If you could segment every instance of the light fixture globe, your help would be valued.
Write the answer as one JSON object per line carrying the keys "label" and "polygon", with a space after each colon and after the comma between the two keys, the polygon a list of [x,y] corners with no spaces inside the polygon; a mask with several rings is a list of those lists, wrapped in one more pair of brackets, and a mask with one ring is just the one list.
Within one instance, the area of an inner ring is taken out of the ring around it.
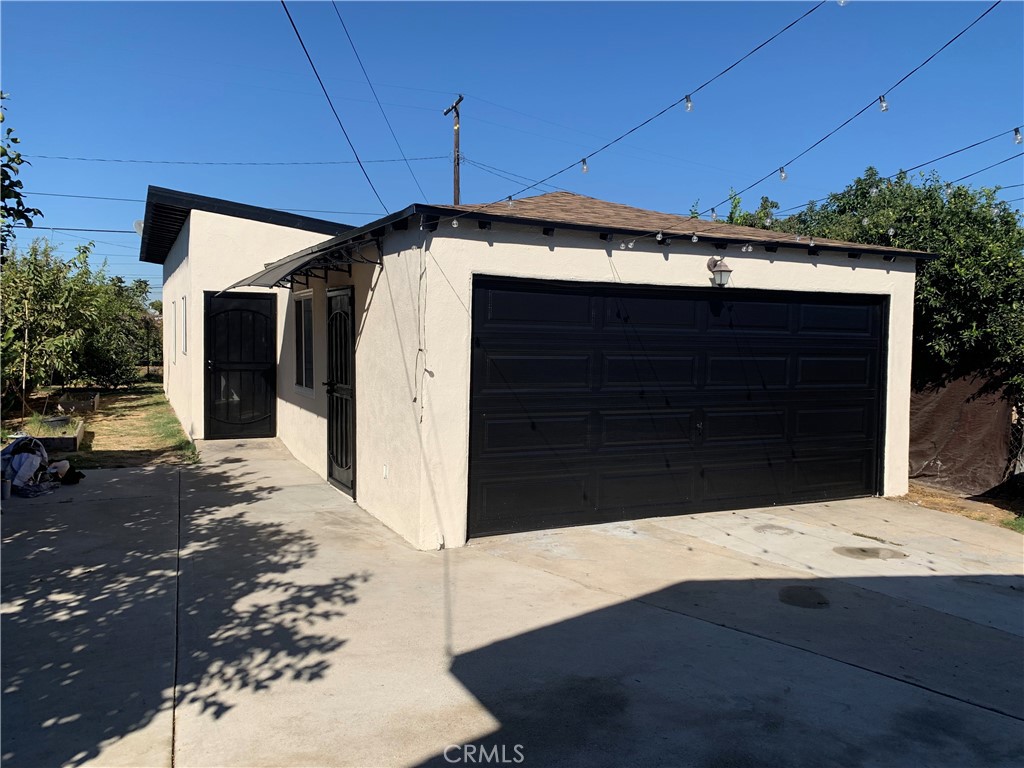
{"label": "light fixture globe", "polygon": [[707,263],[707,269],[711,272],[713,284],[717,287],[724,287],[728,284],[732,270],[725,262],[724,257],[720,257],[712,256]]}

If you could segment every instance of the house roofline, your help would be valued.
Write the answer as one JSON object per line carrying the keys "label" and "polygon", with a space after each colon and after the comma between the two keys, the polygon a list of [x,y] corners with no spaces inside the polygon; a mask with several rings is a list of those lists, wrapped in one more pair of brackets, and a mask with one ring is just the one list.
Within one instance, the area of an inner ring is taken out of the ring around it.
{"label": "house roofline", "polygon": [[339,235],[353,229],[353,226],[288,212],[149,185],[147,193],[143,232],[140,250],[140,261],[159,264],[163,264],[181,230],[192,211],[196,210],[329,235]]}
{"label": "house roofline", "polygon": [[[387,227],[417,215],[437,217],[437,221],[429,221],[427,225],[435,225],[445,218],[455,218],[521,226],[532,226],[567,231],[606,233],[624,237],[653,237],[651,230],[602,226],[594,224],[568,222],[517,215],[497,214],[491,211],[468,211],[452,207],[415,203],[404,209],[345,232],[329,240],[285,257],[290,258],[302,254],[315,255],[370,235],[383,236]],[[771,250],[782,248],[820,252],[847,253],[852,256],[868,255],[929,261],[938,258],[937,254],[913,250],[853,243],[815,242],[810,238],[802,242],[793,240],[793,236],[752,240],[748,237],[717,233],[701,228],[694,230],[681,229],[665,230],[666,235],[675,238],[697,234],[702,242],[716,244],[749,244]]]}

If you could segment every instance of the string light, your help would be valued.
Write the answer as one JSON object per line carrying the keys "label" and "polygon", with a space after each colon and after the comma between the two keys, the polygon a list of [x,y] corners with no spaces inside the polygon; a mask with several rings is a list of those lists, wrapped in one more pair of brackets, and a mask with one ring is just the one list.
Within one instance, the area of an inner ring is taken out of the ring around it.
{"label": "string light", "polygon": [[713,221],[717,221],[718,217],[717,213],[714,207],[711,210],[711,220]]}
{"label": "string light", "polygon": [[888,111],[889,107],[884,95],[879,97],[879,101],[880,111],[884,113]]}
{"label": "string light", "polygon": [[697,234],[695,232],[692,236],[691,240],[693,243],[697,243],[699,239]]}
{"label": "string light", "polygon": [[507,200],[507,204],[509,208],[513,208],[513,201],[512,196],[508,196]]}
{"label": "string light", "polygon": [[887,230],[887,233],[890,238],[894,236],[895,234],[895,229],[891,227]]}
{"label": "string light", "polygon": [[869,192],[872,197],[876,197],[879,193],[879,189],[876,187],[871,187],[869,191]]}
{"label": "string light", "polygon": [[785,181],[788,177],[788,175],[784,167],[780,167],[779,170],[779,176],[781,181]]}
{"label": "string light", "polygon": [[685,112],[693,112],[693,103],[690,95],[689,94],[685,96]]}
{"label": "string light", "polygon": [[[923,68],[976,25],[997,7],[1001,4],[1002,0],[996,0],[988,8],[918,65],[905,74],[891,86],[884,91],[884,94],[899,87],[911,77]],[[877,102],[871,101],[844,121],[789,160],[786,164],[792,164],[819,146],[863,114]],[[771,176],[773,172],[769,173],[738,191],[731,191],[728,199],[718,204],[723,204],[730,199],[740,196],[764,182]],[[880,97],[880,102],[884,102],[884,97]]]}
{"label": "string light", "polygon": [[583,173],[588,173],[589,171],[588,163],[587,162],[587,158],[583,158],[581,162],[582,164],[582,168],[581,168]]}
{"label": "string light", "polygon": [[453,219],[451,224],[453,228],[458,228],[459,224],[459,223],[458,219]]}
{"label": "string light", "polygon": [[1024,143],[1024,138],[1019,127],[1014,128],[1014,143],[1018,145]]}

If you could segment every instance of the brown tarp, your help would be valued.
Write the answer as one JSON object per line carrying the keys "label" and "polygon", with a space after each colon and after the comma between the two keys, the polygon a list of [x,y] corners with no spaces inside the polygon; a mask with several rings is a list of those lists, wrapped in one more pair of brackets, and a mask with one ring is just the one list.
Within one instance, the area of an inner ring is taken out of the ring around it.
{"label": "brown tarp", "polygon": [[931,485],[968,494],[980,494],[1002,483],[1007,477],[1010,463],[1011,429],[1011,405],[996,394],[976,395],[983,382],[975,379],[960,379],[939,390],[913,393],[911,397],[910,432],[910,477]]}

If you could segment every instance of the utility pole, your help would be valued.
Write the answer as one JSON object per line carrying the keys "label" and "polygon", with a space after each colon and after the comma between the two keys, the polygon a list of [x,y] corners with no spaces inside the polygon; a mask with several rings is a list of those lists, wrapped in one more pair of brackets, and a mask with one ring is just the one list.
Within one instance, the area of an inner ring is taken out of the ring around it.
{"label": "utility pole", "polygon": [[453,125],[454,139],[453,194],[453,205],[460,205],[460,119],[459,106],[463,99],[463,95],[460,93],[455,102],[442,113],[446,116],[453,112],[454,127]]}

